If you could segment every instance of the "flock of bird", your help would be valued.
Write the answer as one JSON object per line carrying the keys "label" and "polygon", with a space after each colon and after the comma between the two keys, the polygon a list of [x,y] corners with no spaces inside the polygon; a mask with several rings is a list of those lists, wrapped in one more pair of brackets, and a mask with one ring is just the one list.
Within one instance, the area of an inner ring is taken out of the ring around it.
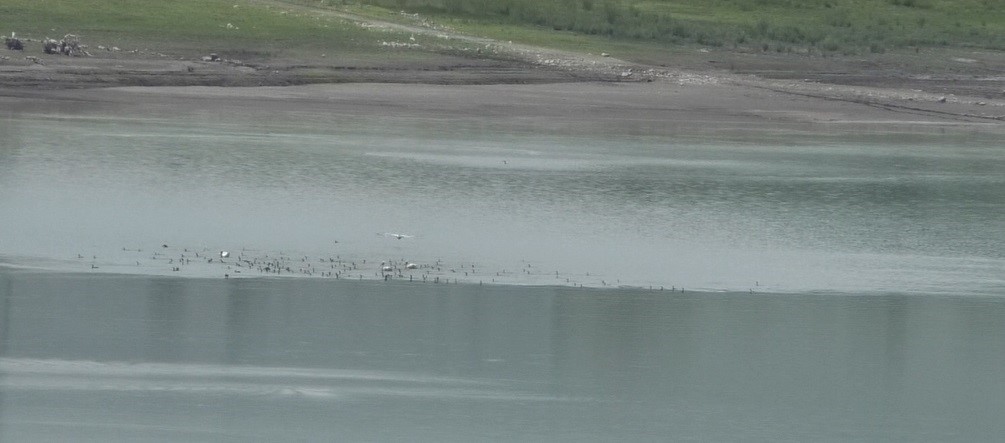
{"label": "flock of bird", "polygon": [[[558,271],[543,271],[527,261],[513,268],[490,270],[485,266],[472,263],[448,264],[439,259],[424,263],[403,258],[375,260],[357,257],[344,257],[340,254],[319,256],[293,255],[246,250],[236,251],[202,249],[176,248],[163,244],[144,254],[143,249],[122,249],[123,253],[130,254],[130,258],[124,259],[119,255],[116,260],[99,262],[97,256],[91,256],[90,269],[100,269],[98,265],[107,266],[106,272],[137,272],[159,274],[168,272],[200,277],[221,276],[225,278],[263,276],[291,276],[342,279],[398,281],[437,283],[563,285],[578,287],[594,287],[621,286],[620,280],[609,281],[600,275],[589,273],[565,273]],[[413,235],[394,233],[378,233],[378,235],[395,240],[414,239]],[[678,291],[677,287],[665,288],[661,286],[651,289]],[[86,258],[78,253],[78,260]]]}

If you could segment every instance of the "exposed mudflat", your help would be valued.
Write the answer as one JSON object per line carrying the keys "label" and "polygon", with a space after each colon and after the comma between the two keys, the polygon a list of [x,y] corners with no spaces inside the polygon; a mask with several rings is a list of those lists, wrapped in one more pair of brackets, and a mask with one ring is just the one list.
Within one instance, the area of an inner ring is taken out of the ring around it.
{"label": "exposed mudflat", "polygon": [[[1001,123],[1005,118],[1005,57],[998,52],[941,48],[855,56],[831,56],[700,48],[682,49],[671,59],[621,60],[614,55],[571,52],[462,34],[419,20],[412,24],[384,22],[343,12],[259,1],[266,5],[339,20],[382,33],[388,46],[377,53],[304,56],[223,53],[212,62],[196,47],[183,54],[147,45],[133,49],[99,45],[83,58],[42,54],[40,41],[27,41],[24,52],[0,50],[0,96],[34,95],[37,91],[135,86],[283,86],[332,83],[438,85],[563,84],[589,82],[620,83],[657,83],[674,92],[673,108],[686,118],[697,112],[701,120],[753,114],[770,120],[825,121],[917,121]],[[398,34],[437,37],[438,46],[420,46],[394,40]],[[629,95],[625,99],[647,104],[666,104],[666,96]],[[593,94],[594,86],[579,94],[575,87],[559,86],[560,91],[583,97]],[[234,96],[269,96],[266,91],[227,93]],[[364,93],[384,94],[383,87],[360,87]],[[538,100],[532,106],[549,106],[548,100]],[[600,95],[609,100],[613,88]],[[862,110],[861,105],[883,111]],[[626,87],[616,91],[639,91]],[[490,100],[508,100],[494,95]],[[848,108],[840,102],[858,105]]]}

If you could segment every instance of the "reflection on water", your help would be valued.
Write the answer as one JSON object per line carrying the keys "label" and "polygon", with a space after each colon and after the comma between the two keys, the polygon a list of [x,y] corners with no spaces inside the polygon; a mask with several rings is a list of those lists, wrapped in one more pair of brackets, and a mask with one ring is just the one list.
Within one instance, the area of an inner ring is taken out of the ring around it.
{"label": "reflection on water", "polygon": [[[964,293],[1001,294],[1005,244],[1005,149],[989,135],[859,136],[842,140],[821,136],[813,140],[783,136],[713,142],[692,139],[614,133],[604,136],[486,126],[476,120],[362,118],[336,115],[299,122],[294,115],[270,115],[258,121],[254,114],[216,119],[67,117],[57,125],[16,114],[3,120],[0,141],[0,220],[4,262],[60,270],[218,277],[260,275],[255,269],[237,274],[225,266],[190,266],[176,270],[168,260],[226,249],[264,261],[266,256],[293,260],[338,257],[361,266],[351,276],[380,280],[379,262],[405,259],[438,268],[429,280],[548,285],[679,287],[713,290]],[[414,234],[414,241],[389,241],[384,232]],[[154,254],[162,243],[172,248]]]}
{"label": "reflection on water", "polygon": [[801,440],[992,441],[1005,430],[997,414],[1005,405],[1005,387],[999,370],[1005,362],[1005,306],[998,297],[775,295],[736,293],[674,294],[645,291],[548,287],[436,285],[372,282],[334,282],[308,279],[240,280],[78,275],[2,271],[3,333],[0,351],[0,440],[229,440],[326,439],[436,441],[508,440],[529,441]]}

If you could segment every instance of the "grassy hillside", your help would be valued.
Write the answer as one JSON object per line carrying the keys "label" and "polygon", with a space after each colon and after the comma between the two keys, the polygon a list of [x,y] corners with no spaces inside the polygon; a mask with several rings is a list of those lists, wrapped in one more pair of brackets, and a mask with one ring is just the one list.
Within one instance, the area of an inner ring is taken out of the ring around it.
{"label": "grassy hillside", "polygon": [[316,53],[339,51],[370,52],[378,43],[372,36],[366,37],[363,29],[333,20],[324,20],[309,16],[284,12],[280,9],[254,5],[244,0],[219,1],[214,0],[5,0],[0,3],[0,34],[9,35],[12,30],[19,35],[36,40],[47,36],[57,38],[69,33],[80,35],[84,43],[93,47],[99,44],[138,47],[149,45],[165,52],[186,53],[201,53],[205,50],[235,51],[252,56],[257,53],[268,56],[296,55],[305,50]]}
{"label": "grassy hillside", "polygon": [[[603,46],[644,43],[636,49],[671,43],[686,43],[757,51],[855,54],[918,46],[974,48],[1005,50],[1005,8],[1000,0],[285,0],[289,3],[378,13],[403,11],[418,12],[462,31],[547,46],[597,49],[596,38],[605,39]],[[81,34],[86,43],[105,42],[109,44],[126,39],[136,44],[154,44],[166,51],[208,47],[256,52],[272,56],[306,50],[312,52],[372,52],[380,43],[364,30],[333,19],[281,12],[281,6],[270,7],[245,0],[5,0],[0,3],[0,34],[15,31],[30,38],[57,37],[67,33]]]}
{"label": "grassy hillside", "polygon": [[[358,0],[390,9],[418,12],[463,24],[528,25],[593,35],[673,43],[686,43],[777,51],[857,53],[916,46],[945,46],[1005,50],[1005,8],[1000,0]],[[347,4],[350,0],[321,0],[321,4]]]}

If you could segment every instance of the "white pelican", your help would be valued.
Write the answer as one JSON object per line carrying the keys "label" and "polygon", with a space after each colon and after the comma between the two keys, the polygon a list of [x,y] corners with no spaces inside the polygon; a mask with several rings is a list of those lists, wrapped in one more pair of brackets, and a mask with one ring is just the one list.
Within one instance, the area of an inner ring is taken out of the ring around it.
{"label": "white pelican", "polygon": [[221,258],[225,258],[229,257],[230,253],[227,251],[220,251],[220,256]]}

